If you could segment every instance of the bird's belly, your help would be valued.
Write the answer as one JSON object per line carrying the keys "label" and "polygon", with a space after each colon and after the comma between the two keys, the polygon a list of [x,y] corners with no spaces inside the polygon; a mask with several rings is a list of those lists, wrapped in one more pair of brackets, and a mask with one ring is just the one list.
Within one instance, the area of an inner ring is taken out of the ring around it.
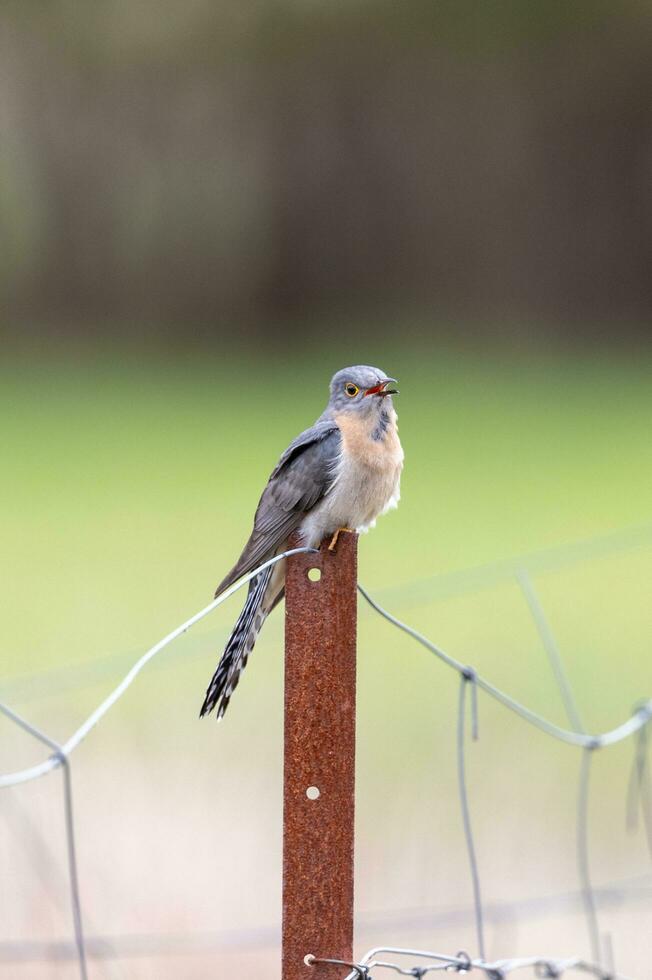
{"label": "bird's belly", "polygon": [[316,547],[325,536],[332,535],[339,527],[347,527],[362,532],[373,526],[377,517],[399,503],[401,463],[396,463],[380,468],[344,460],[333,487],[322,501],[307,515],[301,527],[302,536],[306,545]]}

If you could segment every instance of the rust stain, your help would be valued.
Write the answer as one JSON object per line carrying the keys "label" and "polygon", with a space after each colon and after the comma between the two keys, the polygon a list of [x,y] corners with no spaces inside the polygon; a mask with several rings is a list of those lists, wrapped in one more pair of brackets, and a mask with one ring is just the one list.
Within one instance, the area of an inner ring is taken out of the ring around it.
{"label": "rust stain", "polygon": [[[285,631],[285,716],[283,852],[283,980],[338,980],[347,974],[346,968],[323,964],[304,965],[305,954],[348,960],[352,959],[353,929],[354,783],[357,585],[357,535],[340,534],[335,555],[327,550],[328,540],[322,543],[319,554],[301,554],[287,559]],[[310,581],[307,572],[314,567],[321,571],[320,581]],[[318,799],[310,799],[306,792],[310,786],[319,789]]]}

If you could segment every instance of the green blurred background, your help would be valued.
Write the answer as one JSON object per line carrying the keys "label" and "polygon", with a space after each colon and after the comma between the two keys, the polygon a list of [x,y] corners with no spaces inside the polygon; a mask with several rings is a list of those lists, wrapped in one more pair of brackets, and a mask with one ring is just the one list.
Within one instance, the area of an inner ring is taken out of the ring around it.
{"label": "green blurred background", "polygon": [[[401,380],[397,405],[406,458],[401,507],[360,542],[360,580],[391,609],[540,713],[564,725],[563,706],[513,571],[529,564],[589,731],[615,727],[650,690],[652,531],[651,495],[652,15],[642,3],[420,3],[15,3],[0,10],[0,289],[3,295],[0,370],[2,627],[2,698],[58,739],[66,739],[148,646],[206,603],[245,540],[261,488],[284,445],[322,411],[331,374],[346,363],[372,363]],[[237,596],[156,660],[76,754],[73,762],[81,883],[95,978],[277,977],[280,888],[282,689],[282,613],[273,614],[223,725],[196,720],[201,698],[240,604]],[[357,949],[388,942],[453,952],[475,946],[453,758],[457,679],[423,650],[360,607],[357,835]],[[470,789],[491,956],[589,953],[577,901],[537,901],[577,890],[574,829],[578,752],[545,739],[481,697],[479,743],[469,750]],[[60,955],[70,935],[59,774],[2,793],[0,965],[17,980],[74,977],[74,961]],[[635,976],[652,951],[646,921],[652,883],[642,834],[625,834],[625,797],[633,749],[628,743],[598,754],[593,772],[590,844],[596,885],[610,885],[600,901],[601,929],[611,933],[618,968]],[[2,772],[42,759],[40,748],[2,721]],[[561,547],[560,559],[518,557]]]}

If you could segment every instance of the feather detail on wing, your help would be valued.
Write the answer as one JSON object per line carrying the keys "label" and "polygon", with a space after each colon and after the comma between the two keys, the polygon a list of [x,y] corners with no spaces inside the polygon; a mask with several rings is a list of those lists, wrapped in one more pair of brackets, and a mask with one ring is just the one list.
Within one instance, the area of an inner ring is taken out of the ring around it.
{"label": "feather detail on wing", "polygon": [[237,563],[218,587],[215,593],[216,597],[238,579],[281,551],[288,538],[300,525],[304,515],[314,507],[330,490],[335,479],[336,466],[341,450],[341,437],[337,424],[331,419],[320,419],[315,425],[298,436],[284,452],[274,470],[262,495],[256,512],[253,531]]}

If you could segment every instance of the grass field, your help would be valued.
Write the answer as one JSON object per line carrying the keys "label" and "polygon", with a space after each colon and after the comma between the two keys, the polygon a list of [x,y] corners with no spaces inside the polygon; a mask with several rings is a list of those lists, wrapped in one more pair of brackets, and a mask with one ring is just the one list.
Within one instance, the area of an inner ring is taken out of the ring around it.
{"label": "grass field", "polygon": [[[9,585],[4,628],[8,671],[25,671],[138,646],[203,601],[240,550],[261,488],[282,447],[322,410],[332,364],[207,358],[153,363],[144,355],[139,359],[3,364],[0,394],[0,421],[5,464],[1,490],[4,579]],[[416,359],[385,351],[376,357],[401,380],[402,393],[396,398],[406,456],[402,507],[362,544],[362,573],[369,584],[386,586],[644,522],[650,519],[652,476],[650,363],[538,358],[521,361],[447,354]]]}
{"label": "grass field", "polygon": [[[642,546],[541,574],[534,579],[566,661],[588,729],[615,727],[650,689],[652,465],[650,359],[550,354],[515,357],[459,351],[361,350],[352,344],[331,363],[319,357],[178,356],[92,354],[6,357],[0,369],[0,430],[4,460],[0,514],[3,547],[2,696],[59,739],[68,736],[142,650],[203,605],[240,550],[266,477],[286,443],[322,411],[329,375],[345,361],[371,360],[401,381],[397,405],[406,459],[401,506],[360,543],[360,581],[445,648],[553,720],[564,723],[562,706],[522,597],[512,580],[449,592],[422,583],[430,577],[640,525]],[[275,924],[278,919],[282,616],[270,620],[223,726],[195,720],[203,693],[238,607],[237,597],[155,663],[78,753],[75,773],[82,877],[91,928],[111,934],[185,932]],[[361,608],[359,679],[358,905],[362,911],[465,905],[469,900],[454,784],[453,730],[457,680],[422,650]],[[469,762],[484,891],[497,900],[574,887],[574,782],[579,756],[529,731],[481,698],[481,740]],[[1,938],[68,935],[62,850],[43,845],[58,798],[52,778],[10,793],[4,842],[11,866],[7,898],[16,892]],[[632,746],[622,746],[602,758],[595,778],[597,879],[607,880],[641,871],[641,840],[623,835],[623,798]],[[275,977],[275,953],[249,949],[212,958],[222,976],[237,961],[241,976]],[[548,923],[525,923],[490,938],[495,956],[549,942]],[[3,771],[42,758],[40,750],[4,724],[1,756]],[[473,944],[466,925],[454,936],[385,931],[370,941],[437,941],[450,951]],[[171,978],[179,966],[139,958],[114,976]],[[67,977],[66,966],[16,966],[16,977]],[[571,954],[587,944],[581,927],[569,924],[560,944]],[[205,976],[206,961],[197,956],[184,959],[183,977]]]}

